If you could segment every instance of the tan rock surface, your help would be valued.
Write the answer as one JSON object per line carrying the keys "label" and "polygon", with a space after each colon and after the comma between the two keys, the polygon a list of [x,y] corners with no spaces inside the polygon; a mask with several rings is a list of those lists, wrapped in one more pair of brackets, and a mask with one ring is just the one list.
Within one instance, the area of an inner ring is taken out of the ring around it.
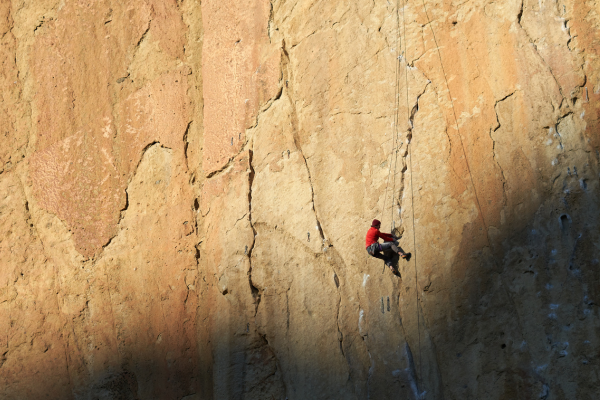
{"label": "tan rock surface", "polygon": [[[176,1],[6,0],[0,4],[0,84],[0,329],[0,398],[5,399],[469,399],[594,399],[600,391],[599,331],[600,65],[600,4],[593,0],[334,2],[312,0]],[[385,231],[393,224],[412,260],[399,262],[400,280],[364,251],[364,235],[374,217],[382,220]]]}

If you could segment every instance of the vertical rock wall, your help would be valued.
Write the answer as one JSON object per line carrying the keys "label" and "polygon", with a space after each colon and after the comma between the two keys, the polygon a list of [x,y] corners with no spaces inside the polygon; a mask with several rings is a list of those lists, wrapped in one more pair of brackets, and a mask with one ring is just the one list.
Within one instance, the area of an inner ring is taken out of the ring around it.
{"label": "vertical rock wall", "polygon": [[[112,0],[7,0],[0,4],[1,67],[0,149],[0,397],[4,399],[308,399],[332,398],[355,399],[594,399],[599,391],[599,253],[600,5],[591,0],[353,1],[184,0],[119,2]],[[400,261],[398,279],[364,251],[364,234],[375,217],[402,235],[401,246],[413,254],[409,262]]]}

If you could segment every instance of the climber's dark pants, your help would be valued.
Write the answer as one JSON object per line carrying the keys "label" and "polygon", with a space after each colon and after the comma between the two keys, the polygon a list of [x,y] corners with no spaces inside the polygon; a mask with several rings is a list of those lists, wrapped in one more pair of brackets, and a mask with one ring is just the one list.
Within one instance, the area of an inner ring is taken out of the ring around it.
{"label": "climber's dark pants", "polygon": [[[401,251],[398,246],[400,244],[396,241],[392,242],[386,242],[381,244],[379,243],[375,243],[366,249],[369,254],[374,257],[380,259],[384,261],[386,265],[391,266],[396,255],[398,253]],[[395,253],[387,257],[383,252],[387,250],[391,250]]]}
{"label": "climber's dark pants", "polygon": [[396,241],[392,242],[387,242],[380,244],[380,247],[382,251],[388,250],[390,249],[397,253],[400,251],[398,247],[396,247],[400,244]]}

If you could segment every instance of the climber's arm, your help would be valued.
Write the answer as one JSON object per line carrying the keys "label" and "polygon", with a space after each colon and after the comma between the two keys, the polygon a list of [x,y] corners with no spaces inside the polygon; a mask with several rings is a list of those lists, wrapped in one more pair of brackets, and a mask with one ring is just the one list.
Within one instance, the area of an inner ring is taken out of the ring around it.
{"label": "climber's arm", "polygon": [[390,234],[380,232],[379,235],[380,238],[387,242],[391,242],[395,241],[395,238]]}

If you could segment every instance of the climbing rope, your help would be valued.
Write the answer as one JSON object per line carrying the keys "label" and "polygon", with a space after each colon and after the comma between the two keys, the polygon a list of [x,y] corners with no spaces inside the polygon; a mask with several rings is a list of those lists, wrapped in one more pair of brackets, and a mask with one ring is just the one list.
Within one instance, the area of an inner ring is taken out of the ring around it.
{"label": "climbing rope", "polygon": [[[419,359],[419,374],[416,378],[417,387],[419,387],[419,379],[422,375],[422,359],[421,344],[420,323],[419,302],[418,277],[416,242],[416,227],[414,209],[414,189],[413,180],[412,151],[409,145],[412,138],[412,126],[410,126],[409,82],[408,77],[408,43],[406,31],[405,7],[402,7],[402,23],[404,34],[404,50],[401,55],[402,43],[400,29],[400,0],[396,0],[397,26],[396,44],[395,93],[395,99],[396,113],[393,125],[394,144],[392,152],[390,155],[390,162],[384,197],[384,205],[382,211],[382,217],[385,212],[392,165],[395,172],[392,181],[392,191],[391,198],[392,203],[390,212],[392,225],[391,229],[393,234],[395,228],[394,209],[395,184],[396,180],[398,160],[398,126],[400,110],[400,84],[399,73],[401,58],[406,61],[405,75],[406,97],[406,104],[408,132],[407,143],[409,155],[410,171],[411,200],[413,231],[413,245],[415,277],[416,310],[418,337]],[[383,268],[385,272],[385,264]]]}
{"label": "climbing rope", "polygon": [[[398,136],[399,106],[399,77],[401,40],[400,31],[400,13],[399,0],[396,1],[397,20],[397,40],[396,69],[395,73],[396,83],[395,93],[396,113],[393,128],[393,134],[395,134],[393,150],[390,156],[390,162],[384,198],[384,206],[382,210],[382,217],[386,207],[387,195],[392,167],[394,165],[394,173],[392,189],[392,205],[391,209],[392,231],[394,228],[393,201],[395,193],[395,182],[397,171],[397,156],[398,150],[397,146]],[[440,50],[436,35],[429,17],[427,8],[424,0],[421,0],[425,14],[427,18],[427,23],[431,30],[450,99],[457,132],[472,186],[481,220],[486,233],[485,237],[491,249],[491,242],[488,235],[488,230],[482,210],[481,205],[465,149],[453,99],[451,93]],[[419,387],[419,377],[422,377],[422,359],[420,325],[418,278],[416,242],[416,228],[414,208],[414,194],[412,152],[411,145],[408,149],[410,173],[411,196],[411,200],[413,231],[413,239],[415,278],[416,310],[417,318],[418,337],[419,357],[419,374],[416,378],[417,388]],[[404,48],[403,57],[406,61],[405,75],[407,120],[410,136],[408,139],[408,145],[412,139],[412,127],[410,124],[410,115],[408,69],[408,52],[405,13],[405,7],[402,7],[402,13],[404,40]],[[394,162],[392,160],[394,153],[396,154]]]}
{"label": "climbing rope", "polygon": [[442,60],[441,54],[437,40],[424,0],[422,0],[423,8],[428,21],[428,24],[431,30],[438,55],[441,67],[450,99],[454,118],[457,131],[470,179],[471,185],[472,186],[480,216],[485,230],[486,230],[486,238],[491,249],[491,244],[487,235],[487,226],[484,219],[482,209],[474,182],[473,177],[468,160],[462,138],[454,104],[444,66]]}
{"label": "climbing rope", "polygon": [[[408,52],[406,28],[405,13],[405,7],[402,7],[402,14],[404,37],[404,51],[401,56],[400,52],[402,45],[400,30],[400,0],[396,0],[397,28],[395,82],[395,99],[396,113],[393,125],[394,145],[390,155],[388,176],[386,180],[386,187],[384,195],[384,204],[381,212],[382,218],[386,209],[387,196],[392,168],[393,165],[394,172],[391,198],[392,203],[390,212],[392,227],[391,225],[392,235],[395,228],[394,211],[395,182],[396,180],[398,160],[398,126],[400,109],[400,85],[399,72],[401,58],[406,61],[405,75],[406,97],[407,123],[410,135],[407,139],[407,143],[409,155],[411,186],[411,200],[413,231],[413,244],[415,276],[416,309],[418,337],[419,359],[419,374],[416,378],[417,388],[419,387],[419,377],[422,376],[422,360],[421,345],[420,322],[418,280],[418,273],[416,251],[416,228],[414,210],[414,194],[413,183],[412,152],[409,145],[412,138],[412,127],[410,123],[409,87],[408,78]],[[385,272],[385,263],[383,269]]]}
{"label": "climbing rope", "polygon": [[394,124],[394,137],[395,143],[393,155],[395,154],[394,161],[394,171],[392,191],[390,215],[392,223],[390,232],[394,234],[395,225],[394,221],[394,204],[395,188],[398,160],[398,127],[400,103],[400,87],[399,78],[400,60],[402,56],[400,52],[402,47],[402,43],[400,33],[400,25],[398,8],[399,4],[399,0],[396,1],[397,20],[397,26],[396,57],[395,64],[396,62],[395,75],[395,96],[396,112]]}
{"label": "climbing rope", "polygon": [[[394,209],[395,182],[397,173],[398,138],[398,128],[400,96],[399,79],[400,49],[401,47],[400,34],[399,13],[397,13],[396,57],[395,61],[396,65],[395,72],[395,108],[396,112],[394,122],[392,126],[392,133],[394,142],[392,151],[390,154],[388,176],[386,182],[386,188],[384,194],[384,201],[383,208],[381,212],[381,217],[383,218],[386,208],[387,196],[392,168],[394,166],[393,186],[391,196],[391,202],[392,202],[390,211],[391,217],[391,228],[390,232],[393,236],[395,230]],[[385,271],[386,267],[385,261],[382,270],[382,275]],[[398,0],[397,1],[397,10],[398,11]]]}
{"label": "climbing rope", "polygon": [[[416,378],[417,389],[419,386],[419,377],[422,377],[422,362],[421,343],[420,324],[419,301],[418,275],[417,260],[416,237],[416,225],[415,221],[414,204],[413,167],[412,162],[413,157],[412,152],[412,146],[408,147],[409,156],[411,196],[411,205],[413,233],[413,244],[415,279],[416,311],[418,335],[419,365],[419,374]],[[412,142],[412,127],[410,123],[409,87],[408,78],[408,43],[406,31],[405,10],[403,6],[402,11],[403,26],[405,42],[405,57],[406,61],[405,76],[406,93],[407,119],[409,126],[411,137],[407,139]]]}
{"label": "climbing rope", "polygon": [[[423,9],[427,18],[427,24],[430,28],[432,33],[438,56],[451,104],[456,127],[464,158],[477,206],[483,227],[485,230],[485,236],[488,246],[492,249],[491,241],[489,237],[488,230],[477,191],[468,159],[462,138],[455,107],[448,80],[443,63],[439,46],[427,9],[426,5],[424,0],[422,0]],[[492,257],[492,261],[498,269],[499,265],[495,257]],[[412,170],[412,154],[411,156],[411,172]],[[510,295],[507,293],[508,298],[511,299]],[[411,182],[412,180],[412,173],[411,175]],[[414,206],[413,208],[413,214],[414,212]],[[416,264],[416,258],[415,260],[415,266]]]}
{"label": "climbing rope", "polygon": [[[394,142],[392,151],[390,154],[388,175],[386,181],[386,188],[384,194],[384,201],[383,208],[381,212],[382,220],[386,209],[387,197],[392,167],[394,164],[394,170],[393,185],[391,197],[392,201],[391,211],[392,231],[394,227],[393,204],[394,193],[395,189],[395,180],[397,164],[397,155],[398,131],[397,124],[398,126],[399,103],[399,63],[400,51],[399,47],[400,43],[399,30],[399,20],[398,22],[396,48],[395,88],[395,98],[396,114],[392,128],[393,142]],[[392,161],[396,153],[396,162]]]}

